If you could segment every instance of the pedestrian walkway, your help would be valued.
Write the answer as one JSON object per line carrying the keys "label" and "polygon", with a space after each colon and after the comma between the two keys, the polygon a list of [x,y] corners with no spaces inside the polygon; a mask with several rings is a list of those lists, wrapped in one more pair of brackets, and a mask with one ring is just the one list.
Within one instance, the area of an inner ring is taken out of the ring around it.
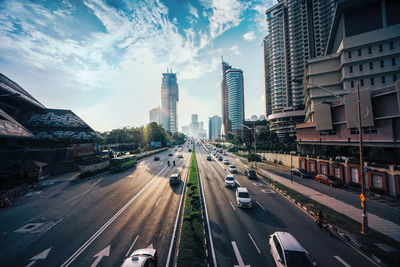
{"label": "pedestrian walkway", "polygon": [[80,172],[76,171],[72,172],[70,172],[60,175],[55,176],[39,181],[38,186],[46,186],[61,182],[67,181],[71,181],[77,179],[79,176]]}
{"label": "pedestrian walkway", "polygon": [[[296,182],[291,182],[291,181],[280,176],[272,173],[263,169],[259,168],[258,170],[265,175],[278,182],[324,205],[361,223],[362,214],[362,210],[351,205],[345,203],[332,197],[322,194],[315,190],[311,189]],[[400,226],[394,223],[387,220],[381,218],[371,213],[368,213],[368,226],[372,229],[381,233],[399,242],[400,242]]]}

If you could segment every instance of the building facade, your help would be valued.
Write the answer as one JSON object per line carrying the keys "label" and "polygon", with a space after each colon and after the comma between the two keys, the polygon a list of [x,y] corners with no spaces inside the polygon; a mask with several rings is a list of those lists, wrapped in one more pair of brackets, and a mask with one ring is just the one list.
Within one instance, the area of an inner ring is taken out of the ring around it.
{"label": "building facade", "polygon": [[221,138],[221,134],[222,118],[216,115],[213,115],[215,116],[209,118],[209,126],[208,128],[209,132],[208,139],[211,140],[215,140]]}
{"label": "building facade", "polygon": [[226,72],[227,70],[232,68],[228,63],[223,61],[223,57],[222,59],[222,72],[221,91],[221,98],[222,104],[221,102],[222,112],[222,118],[225,131],[232,131],[230,122],[228,116],[228,94],[226,80]]}
{"label": "building facade", "polygon": [[161,89],[161,123],[164,128],[168,131],[173,132],[171,133],[177,132],[178,128],[177,115],[177,103],[179,100],[179,93],[177,81],[176,73],[172,73],[172,71],[168,69],[167,73],[163,73]]}
{"label": "building facade", "polygon": [[160,121],[160,115],[161,111],[159,107],[155,108],[154,108],[149,111],[149,123],[154,122],[158,123],[159,125]]}
{"label": "building facade", "polygon": [[239,69],[235,69],[231,68],[226,71],[226,78],[228,106],[228,119],[229,119],[232,132],[236,134],[242,134],[244,118],[245,118],[244,113],[244,90],[243,75],[243,71]]}

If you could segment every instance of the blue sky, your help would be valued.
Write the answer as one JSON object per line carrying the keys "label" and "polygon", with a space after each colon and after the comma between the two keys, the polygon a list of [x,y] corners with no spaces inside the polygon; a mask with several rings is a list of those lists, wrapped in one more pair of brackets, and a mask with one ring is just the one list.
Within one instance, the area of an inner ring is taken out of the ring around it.
{"label": "blue sky", "polygon": [[103,131],[125,126],[138,126],[147,124],[149,110],[160,105],[161,74],[170,66],[177,74],[180,96],[178,107],[178,127],[189,124],[191,113],[199,113],[199,119],[207,125],[208,117],[221,114],[221,56],[234,67],[244,69],[246,117],[263,114],[265,109],[264,97],[262,49],[261,44],[266,34],[265,10],[272,6],[273,0],[242,1],[236,0],[196,0],[190,1],[174,0],[138,1],[96,0],[30,1],[0,0],[0,72],[15,81],[46,106],[50,108],[72,109],[96,130]]}

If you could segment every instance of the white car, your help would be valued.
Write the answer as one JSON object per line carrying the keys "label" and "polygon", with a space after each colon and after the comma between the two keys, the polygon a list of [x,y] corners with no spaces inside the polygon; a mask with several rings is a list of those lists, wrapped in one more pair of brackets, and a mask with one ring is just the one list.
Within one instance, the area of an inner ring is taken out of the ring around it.
{"label": "white car", "polygon": [[248,192],[247,188],[243,187],[238,187],[236,190],[235,197],[236,195],[237,206],[240,208],[252,208],[252,200],[250,195]]}
{"label": "white car", "polygon": [[135,251],[127,258],[126,258],[121,266],[124,267],[145,267],[143,266],[156,267],[157,265],[157,254],[155,249],[151,248],[147,248],[143,249],[139,249]]}
{"label": "white car", "polygon": [[227,175],[225,179],[225,186],[228,187],[234,187],[236,186],[235,177],[232,175]]}
{"label": "white car", "polygon": [[223,164],[228,165],[229,165],[229,160],[227,159],[223,159]]}
{"label": "white car", "polygon": [[232,173],[237,173],[238,172],[236,166],[234,165],[230,165],[229,167],[229,171]]}
{"label": "white car", "polygon": [[311,261],[309,254],[291,234],[286,232],[276,232],[270,236],[269,241],[270,252],[276,265],[280,267],[283,266],[289,267],[294,266],[316,266],[316,263]]}

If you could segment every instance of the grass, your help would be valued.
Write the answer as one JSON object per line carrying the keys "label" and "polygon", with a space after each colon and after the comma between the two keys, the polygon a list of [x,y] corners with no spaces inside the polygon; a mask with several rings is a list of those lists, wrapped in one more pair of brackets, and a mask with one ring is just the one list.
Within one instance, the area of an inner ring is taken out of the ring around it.
{"label": "grass", "polygon": [[[334,226],[345,232],[358,242],[363,250],[369,254],[373,254],[386,264],[390,266],[400,266],[400,243],[370,228],[367,235],[363,235],[360,233],[361,229],[361,224],[345,215],[338,212],[307,197],[302,194],[283,185],[263,175],[259,174],[262,177],[268,182],[284,192],[297,202],[301,203],[301,206],[305,206],[315,214],[320,209],[329,223]],[[390,253],[384,251],[377,246],[380,242],[391,246],[398,250]]]}
{"label": "grass", "polygon": [[185,197],[184,217],[181,231],[180,240],[179,253],[177,262],[177,266],[206,266],[206,260],[204,239],[205,238],[202,221],[200,196],[198,175],[197,174],[197,164],[195,152],[193,150],[190,164],[189,175]]}

